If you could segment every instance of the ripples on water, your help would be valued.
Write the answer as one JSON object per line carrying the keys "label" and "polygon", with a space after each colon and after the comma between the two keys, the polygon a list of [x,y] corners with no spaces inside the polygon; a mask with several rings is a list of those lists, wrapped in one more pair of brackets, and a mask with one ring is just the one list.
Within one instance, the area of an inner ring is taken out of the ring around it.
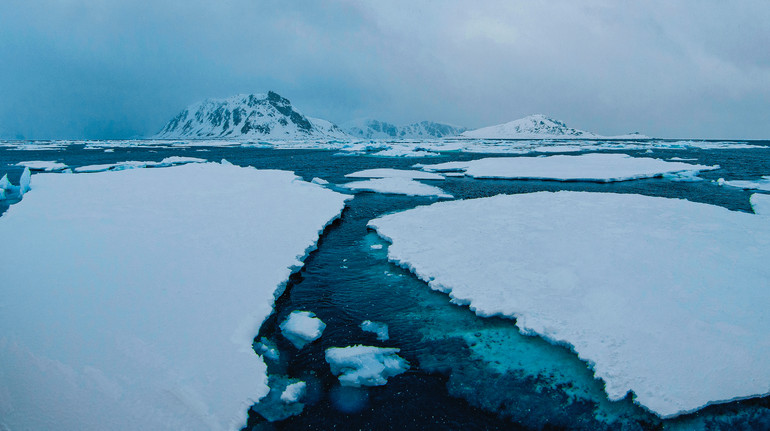
{"label": "ripples on water", "polygon": [[[770,429],[770,397],[709,407],[695,414],[663,422],[632,403],[629,398],[616,402],[607,401],[601,382],[593,379],[590,369],[566,348],[552,345],[539,338],[520,335],[512,319],[476,317],[468,308],[452,305],[446,295],[434,292],[408,272],[387,262],[387,244],[366,228],[367,221],[387,213],[432,203],[437,199],[361,193],[351,200],[341,219],[325,231],[317,250],[309,256],[302,271],[293,276],[285,293],[278,299],[274,313],[263,325],[257,338],[272,341],[280,352],[280,361],[267,360],[272,382],[289,377],[308,382],[304,408],[287,412],[262,410],[267,416],[283,417],[300,413],[271,423],[252,410],[246,429],[615,429]],[[678,182],[659,178],[606,184],[449,178],[437,184],[457,198],[473,198],[505,194],[563,190],[628,193],[677,198],[718,205],[737,211],[751,211],[748,199],[750,192],[712,184],[716,178],[749,179],[770,174],[770,149],[766,150],[669,150],[652,153],[624,152],[636,156],[698,158],[693,163],[722,165],[722,169],[700,174],[708,181]],[[416,162],[431,163],[485,157],[479,154],[456,154],[425,159],[401,159],[335,155],[327,151],[238,148],[174,149],[116,149],[111,154],[72,146],[66,151],[12,151],[1,149],[0,176],[6,172],[15,183],[22,170],[11,165],[23,160],[59,160],[73,167],[129,160],[158,160],[171,155],[195,156],[219,162],[223,157],[238,165],[291,170],[306,179],[321,177],[333,184],[349,181],[343,175],[359,170],[380,167],[408,168]],[[401,354],[411,365],[409,372],[390,378],[386,386],[357,389],[340,387],[324,358],[325,348],[361,344],[401,348]],[[278,324],[293,310],[312,311],[327,324],[323,337],[299,351],[279,334]],[[364,319],[388,324],[391,339],[383,342],[358,327]]]}

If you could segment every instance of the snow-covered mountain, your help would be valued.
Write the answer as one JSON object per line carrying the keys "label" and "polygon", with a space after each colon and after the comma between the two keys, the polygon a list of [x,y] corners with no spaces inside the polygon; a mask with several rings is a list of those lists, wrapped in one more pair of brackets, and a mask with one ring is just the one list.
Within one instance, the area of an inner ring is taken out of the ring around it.
{"label": "snow-covered mountain", "polygon": [[568,127],[567,125],[557,120],[552,119],[540,114],[536,114],[506,123],[464,132],[459,136],[469,138],[494,139],[595,139],[600,137],[593,133]]}
{"label": "snow-covered mountain", "polygon": [[350,138],[340,128],[328,121],[305,116],[295,109],[289,100],[271,91],[266,94],[258,94],[238,95],[223,99],[210,99],[191,105],[170,121],[166,125],[155,137],[162,139],[196,138],[269,139],[289,140]]}
{"label": "snow-covered mountain", "polygon": [[358,138],[371,139],[429,139],[456,136],[467,129],[459,127],[428,121],[424,121],[401,126],[397,126],[393,124],[372,119],[362,119],[349,122],[342,125],[342,128],[349,134]]}

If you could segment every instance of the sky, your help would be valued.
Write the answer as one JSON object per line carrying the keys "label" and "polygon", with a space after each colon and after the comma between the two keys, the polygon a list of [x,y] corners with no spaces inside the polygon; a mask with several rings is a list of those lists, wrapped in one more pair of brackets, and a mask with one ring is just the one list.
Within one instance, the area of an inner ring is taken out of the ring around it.
{"label": "sky", "polygon": [[607,136],[635,131],[658,138],[770,139],[770,1],[724,0],[504,1],[391,1],[123,0],[1,0],[0,5],[0,137],[36,139],[120,139],[152,135],[186,106],[204,99],[273,90],[290,100],[301,113],[339,123],[361,118],[373,118],[400,124],[428,120],[475,128],[498,124],[539,112],[578,128]]}

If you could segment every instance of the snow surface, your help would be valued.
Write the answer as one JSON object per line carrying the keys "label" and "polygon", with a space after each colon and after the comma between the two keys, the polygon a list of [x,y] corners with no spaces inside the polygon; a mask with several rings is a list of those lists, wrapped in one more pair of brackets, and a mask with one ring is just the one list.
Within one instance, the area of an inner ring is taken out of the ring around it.
{"label": "snow surface", "polygon": [[0,306],[0,429],[147,430],[206,430],[239,429],[245,424],[248,407],[267,393],[265,364],[252,348],[252,340],[292,272],[301,267],[303,257],[314,248],[321,230],[341,213],[346,196],[300,180],[292,172],[235,167],[209,163],[157,169],[139,169],[78,175],[36,174],[34,189],[0,218],[2,291]]}
{"label": "snow surface", "polygon": [[754,213],[765,216],[770,216],[770,195],[755,193],[751,195],[750,200]]}
{"label": "snow surface", "polygon": [[389,377],[396,376],[408,370],[409,363],[396,354],[401,350],[397,348],[384,348],[371,346],[355,345],[346,347],[334,347],[326,350],[325,357],[330,366],[332,374],[337,375],[341,385],[357,387],[364,386],[378,386],[385,385]]}
{"label": "snow surface", "polygon": [[433,196],[446,198],[450,198],[453,196],[446,193],[441,189],[437,187],[424,184],[408,178],[380,178],[370,180],[349,182],[340,186],[355,191],[368,191],[380,193],[399,194],[414,196]]}
{"label": "snow surface", "polygon": [[306,345],[319,338],[320,338],[326,326],[324,322],[317,318],[314,313],[306,311],[293,311],[280,326],[283,336],[289,340],[297,349],[301,349]]}
{"label": "snow surface", "polygon": [[429,165],[421,165],[423,170],[434,172],[461,171],[466,175],[476,178],[536,179],[568,181],[583,181],[612,182],[655,177],[670,173],[696,172],[719,168],[719,166],[708,166],[666,161],[652,158],[639,158],[621,154],[610,154],[592,153],[580,155],[559,155],[543,157],[503,157],[487,158],[463,162],[451,162]]}
{"label": "snow surface", "polygon": [[738,188],[749,190],[757,190],[770,191],[770,176],[763,176],[761,180],[734,180],[722,181],[719,185],[725,185],[733,187]]}
{"label": "snow surface", "polygon": [[360,325],[361,329],[366,332],[370,332],[376,334],[379,341],[387,341],[389,338],[388,328],[387,324],[378,322],[374,322],[370,320],[365,320]]}
{"label": "snow surface", "polygon": [[285,403],[294,403],[299,401],[305,393],[306,389],[306,382],[300,381],[295,383],[289,384],[282,393],[280,397],[281,401]]}
{"label": "snow surface", "polygon": [[348,178],[403,178],[429,180],[444,180],[443,176],[439,174],[415,170],[405,170],[386,168],[378,168],[359,171],[344,175]]}
{"label": "snow surface", "polygon": [[16,164],[16,166],[23,166],[27,167],[32,170],[37,171],[59,171],[67,168],[66,164],[54,161],[39,161],[23,161]]}
{"label": "snow surface", "polygon": [[572,347],[579,357],[592,365],[596,377],[603,379],[609,399],[617,400],[634,390],[636,402],[664,418],[694,411],[708,404],[770,394],[770,315],[766,310],[770,299],[770,223],[763,217],[690,201],[636,195],[577,192],[535,193],[439,203],[381,217],[368,224],[391,243],[388,259],[412,270],[433,289],[448,293],[457,304],[467,304],[480,316],[504,315],[515,318],[520,331]]}

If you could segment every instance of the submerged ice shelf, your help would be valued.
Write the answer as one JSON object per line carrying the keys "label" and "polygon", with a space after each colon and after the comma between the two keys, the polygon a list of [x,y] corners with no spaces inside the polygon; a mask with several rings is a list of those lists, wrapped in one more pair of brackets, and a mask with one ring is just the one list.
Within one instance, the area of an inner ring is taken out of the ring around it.
{"label": "submerged ice shelf", "polygon": [[4,288],[0,306],[0,389],[0,424],[11,429],[156,429],[225,430],[243,427],[248,406],[267,393],[265,365],[252,349],[252,341],[290,274],[303,264],[299,259],[314,248],[321,230],[341,213],[347,196],[299,180],[293,173],[206,163],[159,169],[137,169],[89,174],[35,174],[31,192],[0,218],[4,246],[0,248]]}
{"label": "submerged ice shelf", "polygon": [[766,336],[770,328],[770,318],[764,310],[770,299],[767,287],[770,271],[765,263],[770,257],[770,226],[763,217],[680,200],[605,193],[537,193],[441,203],[380,217],[369,224],[392,243],[388,251],[389,259],[412,270],[433,288],[449,294],[457,304],[467,304],[480,316],[514,316],[521,331],[571,346],[582,359],[592,364],[596,376],[604,380],[609,399],[617,400],[634,390],[636,402],[664,418],[700,409],[707,404],[770,394],[770,342]]}

